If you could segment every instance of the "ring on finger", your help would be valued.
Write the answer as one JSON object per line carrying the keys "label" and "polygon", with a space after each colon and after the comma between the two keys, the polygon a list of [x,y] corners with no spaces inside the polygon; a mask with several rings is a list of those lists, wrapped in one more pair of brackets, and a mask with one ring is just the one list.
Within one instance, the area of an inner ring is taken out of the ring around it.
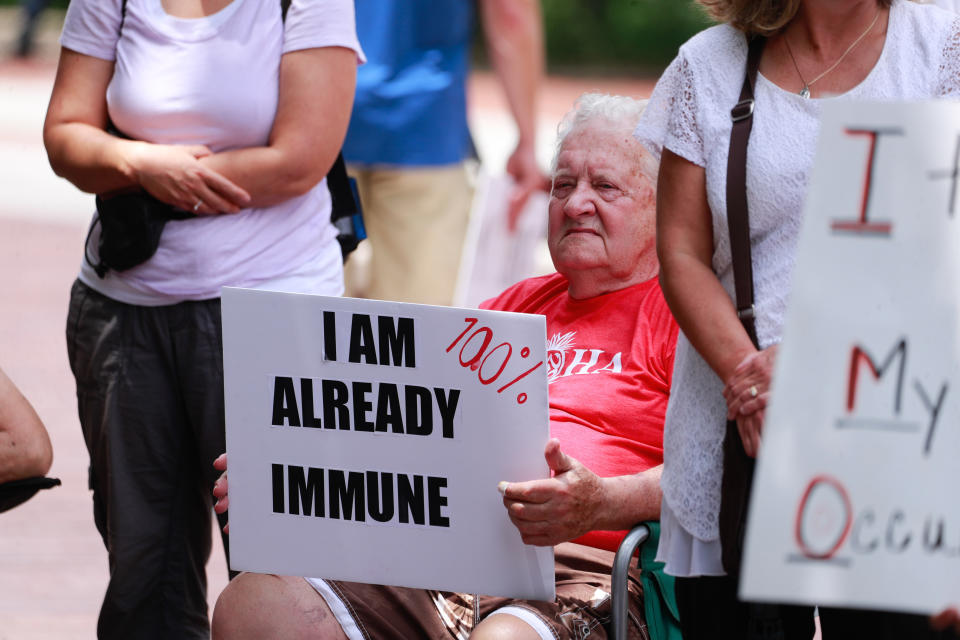
{"label": "ring on finger", "polygon": [[753,398],[757,397],[759,393],[757,388],[755,385],[751,385],[749,389],[750,396]]}
{"label": "ring on finger", "polygon": [[199,199],[192,208],[193,213],[197,213],[199,209],[202,205],[203,203],[202,199]]}

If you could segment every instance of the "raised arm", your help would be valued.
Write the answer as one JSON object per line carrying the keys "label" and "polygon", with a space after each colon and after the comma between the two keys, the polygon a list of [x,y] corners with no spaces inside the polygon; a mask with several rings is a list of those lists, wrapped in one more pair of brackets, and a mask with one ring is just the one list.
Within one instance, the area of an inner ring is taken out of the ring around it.
{"label": "raised arm", "polygon": [[84,192],[103,194],[142,187],[160,200],[189,211],[199,199],[206,203],[199,213],[235,212],[247,204],[249,197],[245,191],[214,171],[201,165],[198,158],[211,154],[204,146],[159,145],[119,138],[106,132],[108,120],[106,98],[106,90],[113,73],[114,63],[63,48],[44,125],[44,141],[50,163],[56,174],[67,179]]}
{"label": "raised arm", "polygon": [[31,405],[1,369],[0,372],[0,482],[45,475],[49,470],[52,463],[52,448],[47,431]]}
{"label": "raised arm", "polygon": [[577,460],[563,453],[558,440],[552,438],[545,449],[545,457],[554,476],[548,479],[500,484],[510,519],[519,531],[525,544],[551,546],[575,539],[589,532],[598,530],[615,531],[627,529],[644,520],[659,519],[661,498],[660,481],[662,465],[637,474],[604,478],[598,476]]}
{"label": "raised arm", "polygon": [[[712,270],[713,238],[710,208],[707,202],[705,170],[664,148],[659,174],[657,208],[657,249],[660,262],[660,280],[665,297],[680,327],[691,343],[725,384],[739,392],[727,398],[729,406],[737,419],[744,445],[749,455],[755,455],[759,444],[763,403],[769,382],[773,349],[760,357],[737,317],[734,305]],[[749,407],[741,407],[742,394],[750,395],[750,388],[760,386],[756,395],[764,394],[764,398],[751,398]],[[769,364],[758,374],[752,364]]]}
{"label": "raised arm", "polygon": [[529,195],[535,190],[547,188],[548,180],[538,166],[535,155],[537,97],[544,73],[544,39],[540,0],[481,0],[480,9],[488,53],[493,68],[504,89],[509,106],[518,130],[518,143],[507,162],[507,172],[518,182],[508,207],[509,224],[512,229]]}
{"label": "raised arm", "polygon": [[267,146],[234,150],[216,154],[202,159],[200,164],[225,176],[249,192],[254,206],[267,206],[307,192],[327,174],[343,143],[351,110],[356,80],[357,53],[349,49],[338,47],[322,47],[289,52],[283,56],[280,71],[280,93],[277,113]]}

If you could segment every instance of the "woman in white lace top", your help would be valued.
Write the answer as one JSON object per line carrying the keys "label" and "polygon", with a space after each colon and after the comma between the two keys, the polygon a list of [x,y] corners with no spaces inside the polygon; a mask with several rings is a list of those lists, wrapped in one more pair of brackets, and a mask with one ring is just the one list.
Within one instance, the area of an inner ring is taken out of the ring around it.
{"label": "woman in white lace top", "polygon": [[[820,111],[825,100],[917,100],[960,95],[960,21],[936,7],[899,0],[699,0],[722,24],[706,30],[685,43],[660,80],[635,135],[650,149],[662,153],[658,199],[658,240],[664,292],[682,330],[677,349],[672,393],[665,425],[662,524],[659,554],[669,573],[684,578],[723,575],[718,526],[725,417],[736,418],[746,453],[757,455],[772,367],[786,309],[803,201],[818,132]],[[737,103],[744,76],[747,47],[746,33],[767,36],[755,92],[756,104],[747,164],[747,183],[759,352],[754,347],[736,316],[725,196],[731,108]],[[736,615],[735,577],[678,581],[678,598],[682,608],[688,583],[716,585],[717,591],[700,594],[728,615]],[[712,633],[718,618],[697,614]]]}

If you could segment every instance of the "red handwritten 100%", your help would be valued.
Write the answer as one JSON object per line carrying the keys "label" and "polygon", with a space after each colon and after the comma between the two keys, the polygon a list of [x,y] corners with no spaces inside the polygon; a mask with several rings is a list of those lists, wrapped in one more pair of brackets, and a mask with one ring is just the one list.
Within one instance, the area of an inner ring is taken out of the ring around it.
{"label": "red handwritten 100%", "polygon": [[[508,342],[503,342],[488,350],[493,339],[493,331],[485,326],[481,326],[468,336],[460,347],[459,356],[459,365],[477,372],[478,380],[484,385],[489,385],[497,381],[506,368],[513,353],[513,348]],[[447,353],[452,351],[478,323],[478,318],[465,318],[468,327],[445,349]],[[543,360],[497,389],[499,394],[521,380],[543,365]],[[523,347],[520,352],[520,358],[527,358],[530,353],[529,347]],[[517,397],[517,402],[522,405],[527,399],[527,393],[520,393]]]}

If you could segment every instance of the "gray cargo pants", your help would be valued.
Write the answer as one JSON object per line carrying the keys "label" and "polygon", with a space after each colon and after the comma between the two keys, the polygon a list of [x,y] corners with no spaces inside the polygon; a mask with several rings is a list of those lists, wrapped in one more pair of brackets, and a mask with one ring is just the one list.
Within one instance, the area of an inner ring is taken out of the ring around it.
{"label": "gray cargo pants", "polygon": [[211,463],[225,448],[220,303],[219,299],[155,307],[129,305],[107,298],[78,281],[72,287],[66,334],[70,364],[76,380],[79,416],[90,459],[90,486],[93,491],[94,520],[109,554],[110,579],[98,621],[98,638],[209,638],[205,567],[211,551],[211,489],[218,475]]}

